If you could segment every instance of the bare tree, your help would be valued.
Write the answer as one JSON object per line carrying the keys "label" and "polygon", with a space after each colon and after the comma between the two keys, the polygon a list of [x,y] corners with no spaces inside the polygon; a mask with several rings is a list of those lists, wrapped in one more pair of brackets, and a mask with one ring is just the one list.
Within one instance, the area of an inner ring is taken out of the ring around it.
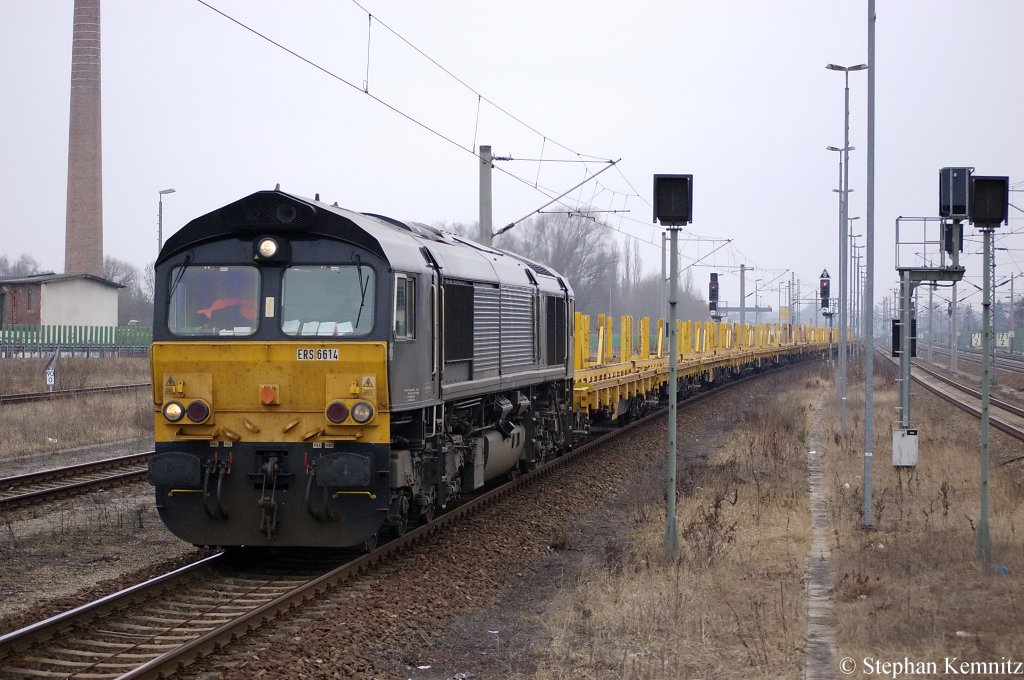
{"label": "bare tree", "polygon": [[150,301],[154,300],[155,288],[155,263],[151,263],[144,269],[143,293]]}
{"label": "bare tree", "polygon": [[577,310],[588,313],[608,310],[616,282],[620,255],[617,244],[607,228],[592,220],[576,215],[564,215],[544,214],[519,225],[516,229],[496,238],[495,245],[550,266],[568,279],[575,292]]}
{"label": "bare tree", "polygon": [[622,290],[627,291],[638,286],[642,277],[642,262],[639,251],[639,244],[634,241],[627,240],[624,247]]}
{"label": "bare tree", "polygon": [[104,277],[108,280],[121,285],[128,289],[139,289],[139,273],[136,267],[130,263],[107,255],[104,259]]}
{"label": "bare tree", "polygon": [[[667,317],[666,299],[667,291],[667,283],[662,281],[659,273],[654,273],[641,278],[633,287],[623,290],[616,308],[618,313],[632,315],[635,319],[646,315],[653,320]],[[706,302],[695,292],[690,271],[687,271],[680,279],[677,298],[677,319],[682,320],[706,321],[710,320]]]}
{"label": "bare tree", "polygon": [[478,235],[478,222],[467,223],[455,222],[446,222],[442,221],[433,223],[431,226],[441,230],[453,233],[465,238],[469,238],[475,241]]}
{"label": "bare tree", "polygon": [[104,259],[104,275],[106,279],[123,286],[118,292],[118,325],[126,325],[128,321],[135,321],[144,326],[151,326],[153,317],[152,274],[148,274],[145,281],[138,270],[133,264],[107,255]]}
{"label": "bare tree", "polygon": [[5,255],[0,255],[0,276],[26,276],[40,273],[41,270],[38,261],[30,255],[26,254],[21,254],[18,259],[12,261]]}

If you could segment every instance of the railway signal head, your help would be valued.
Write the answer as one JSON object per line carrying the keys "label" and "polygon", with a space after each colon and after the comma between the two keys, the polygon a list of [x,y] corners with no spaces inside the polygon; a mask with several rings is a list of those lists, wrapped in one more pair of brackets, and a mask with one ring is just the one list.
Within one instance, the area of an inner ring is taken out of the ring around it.
{"label": "railway signal head", "polygon": [[939,179],[939,216],[955,219],[963,219],[968,217],[971,177],[974,167],[945,167],[940,170]]}
{"label": "railway signal head", "polygon": [[971,182],[971,194],[969,206],[970,221],[980,227],[997,227],[1008,220],[1008,177],[984,176],[974,176]]}
{"label": "railway signal head", "polygon": [[829,309],[830,291],[830,279],[827,270],[824,270],[820,279],[820,288],[819,288],[821,304],[820,303],[821,309]]}
{"label": "railway signal head", "polygon": [[684,226],[692,221],[692,188],[693,174],[682,175],[656,174],[654,178],[654,199],[653,203],[654,221],[659,222],[664,226]]}
{"label": "railway signal head", "polygon": [[719,292],[718,273],[711,273],[710,277],[708,298],[709,300],[709,311],[717,311],[719,296]]}

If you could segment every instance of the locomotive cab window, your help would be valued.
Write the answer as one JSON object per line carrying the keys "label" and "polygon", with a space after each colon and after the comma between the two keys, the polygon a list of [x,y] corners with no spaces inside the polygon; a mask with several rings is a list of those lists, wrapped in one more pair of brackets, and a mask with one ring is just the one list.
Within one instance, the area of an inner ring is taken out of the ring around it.
{"label": "locomotive cab window", "polygon": [[290,267],[285,270],[282,285],[281,319],[283,333],[294,336],[322,336],[365,335],[371,331],[374,323],[375,289],[375,273],[372,267],[352,265],[314,266],[316,265]]}
{"label": "locomotive cab window", "polygon": [[394,339],[415,339],[415,314],[416,308],[415,279],[402,274],[395,274],[394,316]]}
{"label": "locomotive cab window", "polygon": [[182,336],[247,336],[255,333],[258,323],[258,298],[260,286],[260,274],[256,267],[248,266],[196,266],[174,267],[170,273],[170,288],[168,318],[168,328],[171,333]]}

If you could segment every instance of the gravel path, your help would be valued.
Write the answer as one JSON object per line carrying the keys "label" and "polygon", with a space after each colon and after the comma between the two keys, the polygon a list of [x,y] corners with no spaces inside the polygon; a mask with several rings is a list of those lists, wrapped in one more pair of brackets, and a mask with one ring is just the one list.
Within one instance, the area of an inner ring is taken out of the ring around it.
{"label": "gravel path", "polygon": [[824,489],[821,415],[823,403],[819,402],[815,408],[813,425],[809,440],[808,467],[812,534],[807,563],[807,647],[804,680],[827,680],[835,675],[836,646],[834,624],[832,616],[832,590],[829,567],[829,525],[828,502]]}

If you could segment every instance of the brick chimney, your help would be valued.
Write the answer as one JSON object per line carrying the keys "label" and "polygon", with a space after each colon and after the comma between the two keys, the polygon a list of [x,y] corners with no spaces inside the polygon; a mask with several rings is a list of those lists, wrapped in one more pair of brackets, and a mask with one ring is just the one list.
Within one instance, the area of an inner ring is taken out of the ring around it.
{"label": "brick chimney", "polygon": [[75,0],[72,55],[65,258],[65,272],[91,274],[103,278],[102,168],[101,117],[100,12],[100,0]]}

